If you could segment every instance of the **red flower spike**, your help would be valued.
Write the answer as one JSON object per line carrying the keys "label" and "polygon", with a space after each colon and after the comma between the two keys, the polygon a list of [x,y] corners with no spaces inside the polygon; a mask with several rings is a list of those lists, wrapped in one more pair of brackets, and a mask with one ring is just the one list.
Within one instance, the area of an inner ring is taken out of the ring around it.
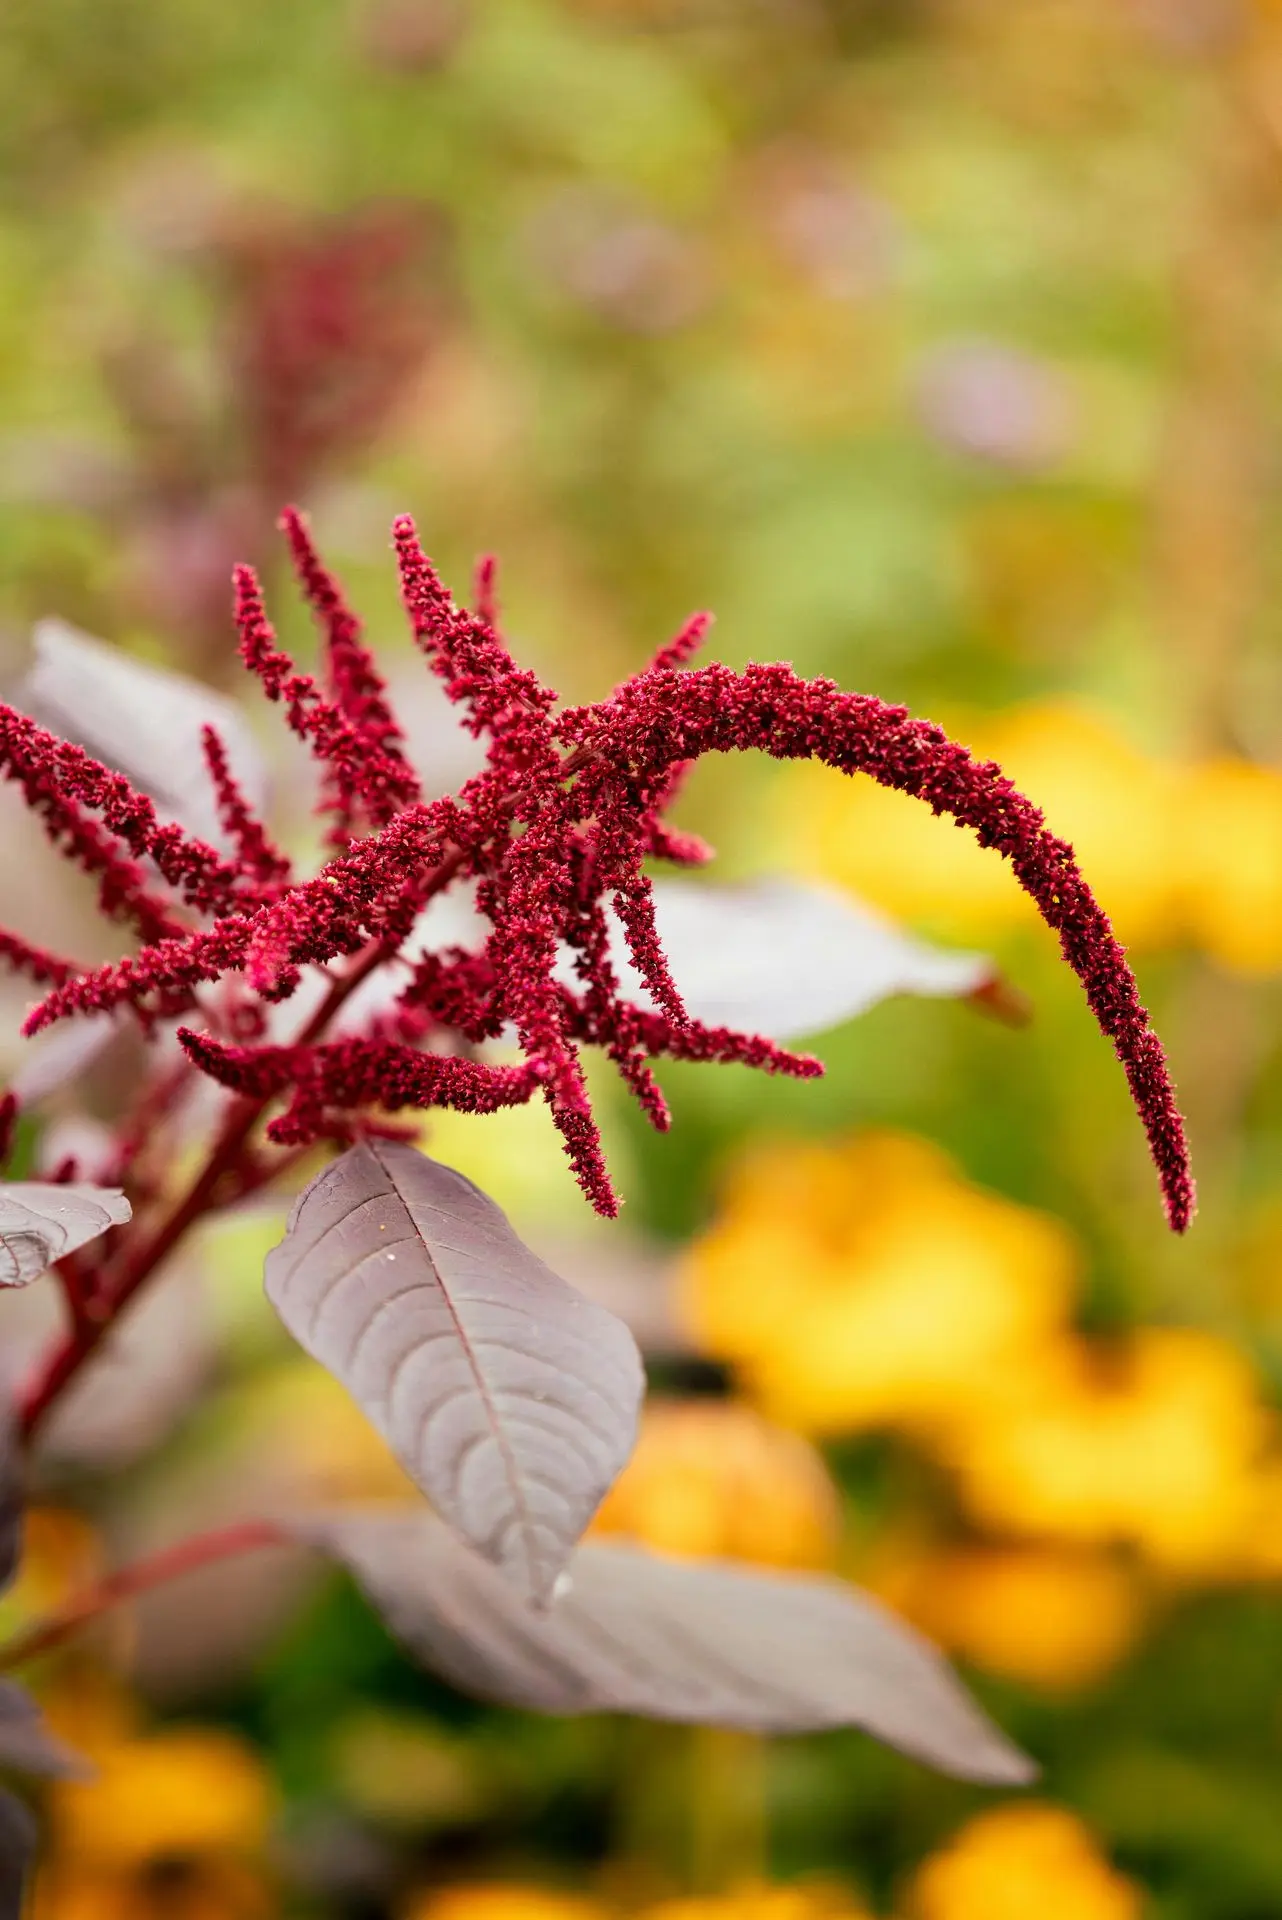
{"label": "red flower spike", "polygon": [[706,865],[715,858],[715,849],[699,835],[678,830],[657,819],[648,830],[646,851],[653,857],[662,859],[683,868],[698,868]]}
{"label": "red flower spike", "polygon": [[644,821],[644,851],[649,855],[685,867],[701,867],[715,858],[715,850],[700,836],[675,829],[661,818],[662,812],[675,801],[691,769],[691,762],[676,762],[663,776],[646,810]]}
{"label": "red flower spike", "polygon": [[455,1030],[473,1044],[497,1037],[504,1021],[496,1006],[497,976],[489,953],[474,954],[455,948],[444,954],[428,953],[416,961],[410,981],[397,1000],[392,1018],[398,1025],[419,1026],[421,1033],[433,1025]]}
{"label": "red flower spike", "polygon": [[667,964],[655,922],[652,886],[647,876],[641,873],[639,869],[630,881],[614,894],[613,905],[624,931],[633,964],[652,997],[675,1025],[687,1025],[689,1017]]}
{"label": "red flower spike", "polygon": [[202,728],[202,745],[207,767],[214,790],[221,824],[235,845],[241,871],[267,889],[289,882],[292,870],[291,861],[272,841],[250,807],[231,769],[225,744],[214,727],[207,725]]}
{"label": "red flower spike", "polygon": [[[30,1011],[21,1030],[29,1038],[61,1019],[80,1013],[109,1011],[125,1004],[138,1010],[176,1012],[191,1004],[191,989],[204,982],[214,981],[242,967],[253,924],[250,920],[227,917],[210,929],[145,947],[135,955],[84,974],[56,988]],[[148,1005],[159,998],[163,1008]]]}
{"label": "red flower spike", "polygon": [[315,879],[298,884],[257,916],[246,949],[246,969],[251,987],[260,993],[272,992],[286,969],[299,963],[322,964],[342,954],[355,953],[369,933],[407,935],[420,901],[415,879],[434,866],[464,830],[457,803],[449,799],[407,808],[378,835],[366,838],[332,859]]}
{"label": "red flower spike", "polygon": [[802,1079],[821,1078],[826,1070],[817,1056],[796,1054],[765,1037],[692,1021],[680,1028],[643,1009],[629,1008],[621,1025],[635,1036],[635,1042],[651,1057],[665,1057],[693,1063],[737,1064],[761,1071]]}
{"label": "red flower spike", "polygon": [[496,1067],[451,1056],[425,1053],[394,1043],[355,1037],[310,1047],[230,1047],[183,1027],[177,1036],[191,1060],[230,1091],[267,1101],[294,1087],[303,1088],[308,1102],[318,1114],[327,1109],[358,1109],[372,1104],[389,1111],[407,1108],[448,1108],[469,1113],[486,1113],[528,1101],[539,1089],[543,1075],[536,1064]]}
{"label": "red flower spike", "polygon": [[674,638],[657,652],[651,663],[651,670],[673,670],[686,665],[700,647],[716,618],[711,612],[703,611],[692,615]]}
{"label": "red flower spike", "polygon": [[398,768],[402,779],[395,795],[370,806],[335,766],[331,771],[324,809],[336,813],[332,843],[345,845],[362,810],[374,825],[383,825],[399,807],[421,798],[421,784],[405,753],[405,740],[388,704],[386,685],[368,648],[363,644],[361,622],[347,604],[337,582],[322,563],[312,542],[305,515],[291,506],[283,513],[280,525],[287,538],[298,581],[322,629],[326,644],[326,675],[330,697],[364,740],[379,754]]}
{"label": "red flower spike", "polygon": [[418,781],[400,757],[391,757],[378,739],[351,721],[336,703],[323,695],[312,676],[297,670],[291,657],[279,648],[274,630],[267,618],[257,577],[251,567],[240,566],[234,572],[235,616],[243,661],[262,683],[268,699],[285,705],[290,729],[308,744],[336,784],[361,800],[375,819],[386,820],[418,797]]}
{"label": "red flower spike", "polygon": [[74,963],[55,955],[46,949],[35,946],[10,931],[0,930],[0,960],[14,972],[23,975],[37,983],[59,986],[80,975],[84,970]]}
{"label": "red flower spike", "polygon": [[499,630],[500,614],[497,592],[497,558],[492,554],[484,554],[478,558],[474,572],[473,599],[477,617],[497,634]]}
{"label": "red flower spike", "polygon": [[[48,839],[74,864],[99,881],[99,904],[105,916],[132,925],[143,938],[154,940],[185,931],[183,923],[172,915],[172,903],[152,889],[141,866],[120,843],[120,835],[86,816],[84,808],[105,811],[110,800],[125,794],[156,822],[150,802],[130,788],[128,782],[10,708],[0,706],[0,772],[20,786],[27,806],[41,817]],[[200,885],[192,904],[224,904],[235,878],[231,869],[220,870],[227,884],[216,886],[211,900]],[[213,850],[192,842],[195,864],[199,868],[199,852],[208,856],[207,879],[221,864]],[[136,832],[134,852],[152,852],[144,833]]]}
{"label": "red flower spike", "polygon": [[12,1152],[19,1115],[19,1104],[13,1092],[7,1090],[0,1097],[0,1168],[6,1164]]}
{"label": "red flower spike", "polygon": [[1152,1031],[1133,976],[1106,916],[1083,879],[1070,846],[1050,833],[1040,810],[1014,787],[994,762],[977,762],[938,727],[869,696],[842,692],[831,680],[802,681],[787,665],[751,666],[743,674],[715,664],[682,675],[668,672],[638,676],[601,709],[593,730],[593,749],[653,778],[669,765],[707,752],[759,749],[779,758],[817,758],[843,772],[863,772],[890,787],[912,794],[974,832],[981,844],[1001,852],[1060,940],[1064,956],[1082,982],[1091,1010],[1116,1049],[1146,1131],[1173,1230],[1183,1232],[1196,1207],[1185,1136],[1160,1042]]}
{"label": "red flower spike", "polygon": [[476,737],[489,732],[501,763],[528,776],[540,773],[549,778],[556,769],[557,760],[546,715],[557,699],[554,691],[542,685],[533,673],[520,669],[487,620],[456,607],[420,545],[412,519],[402,515],[393,526],[403,599],[417,642],[444,682],[450,700],[471,709],[464,722]]}
{"label": "red flower spike", "polygon": [[[20,750],[37,778],[42,768],[52,793],[101,814],[105,824],[137,859],[149,858],[186,904],[201,912],[219,911],[236,896],[239,875],[213,848],[173,823],[161,825],[151,799],[134,788],[124,775],[112,771],[75,746],[15,715],[16,726],[8,728],[3,750],[15,768]],[[136,891],[140,904],[135,912],[163,916],[163,904],[132,883],[121,867],[122,898]],[[21,750],[18,745],[19,731],[24,736]]]}
{"label": "red flower spike", "polygon": [[609,951],[609,928],[599,900],[593,896],[589,863],[584,860],[577,914],[566,933],[576,954],[576,969],[585,984],[585,995],[573,1010],[582,1014],[581,1037],[603,1046],[655,1131],[667,1132],[671,1124],[670,1109],[638,1043],[635,1026],[624,1018],[619,1003],[619,990]]}
{"label": "red flower spike", "polygon": [[[705,849],[662,819],[688,766],[704,752],[758,749],[780,758],[813,757],[918,796],[1006,856],[1054,929],[1100,1023],[1118,1050],[1151,1142],[1172,1226],[1185,1228],[1194,1207],[1183,1132],[1163,1058],[1123,954],[1067,847],[1003,775],[907,712],[776,666],[686,668],[703,626],[697,620],[608,701],[551,714],[554,694],[517,666],[496,633],[492,570],[480,569],[477,615],[455,608],[405,519],[395,525],[403,595],[416,637],[476,734],[489,735],[489,765],[454,797],[423,805],[403,760],[381,681],[297,514],[285,521],[305,588],[329,635],[329,697],[278,649],[251,572],[238,574],[238,616],[245,659],[321,761],[324,795],[344,833],[369,826],[309,880],[294,881],[235,786],[216,735],[206,745],[222,817],[238,853],[234,865],[156,818],[149,802],[120,778],[16,715],[0,721],[0,769],[19,781],[54,839],[101,878],[104,906],[162,924],[137,956],[82,976],[10,935],[0,951],[52,987],[26,1023],[31,1033],[70,1013],[130,1005],[144,1022],[192,1009],[201,984],[243,972],[243,986],[217,1000],[218,1035],[183,1034],[189,1059],[249,1104],[231,1116],[242,1144],[270,1102],[288,1101],[267,1130],[278,1144],[358,1137],[388,1107],[450,1105],[481,1112],[543,1093],[583,1191],[601,1213],[617,1212],[580,1062],[582,1045],[604,1048],[656,1126],[668,1113],[648,1062],[659,1057],[744,1064],[806,1078],[822,1066],[760,1036],[704,1025],[686,1016],[655,929],[646,858],[701,859]],[[492,932],[480,954],[454,948],[417,959],[400,989],[348,1039],[327,1037],[333,1014],[377,967],[395,963],[422,907],[457,880],[471,880]],[[307,965],[326,968],[326,997],[290,1047],[258,1044],[268,1002],[289,997]],[[625,1000],[610,961],[604,902],[612,898],[656,1011]],[[451,1034],[475,1044],[512,1026],[526,1060],[520,1067],[492,1067],[447,1051]],[[199,931],[186,928],[143,885],[141,859],[153,858],[181,901],[217,918]],[[559,969],[566,946],[575,956],[580,991],[565,986]]]}

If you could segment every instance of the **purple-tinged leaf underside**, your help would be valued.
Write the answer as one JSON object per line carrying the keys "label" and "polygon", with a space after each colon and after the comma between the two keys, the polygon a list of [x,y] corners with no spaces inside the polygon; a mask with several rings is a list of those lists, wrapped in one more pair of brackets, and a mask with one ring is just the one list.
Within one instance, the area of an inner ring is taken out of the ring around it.
{"label": "purple-tinged leaf underside", "polygon": [[854,1726],[932,1766],[962,1777],[1004,1785],[1027,1782],[1035,1767],[979,1712],[935,1649],[865,1594],[834,1577],[772,1573],[726,1563],[675,1560],[617,1543],[587,1542],[573,1555],[551,1610],[532,1612],[500,1577],[432,1516],[390,1511],[330,1516],[298,1526],[298,1532],[345,1563],[408,1653],[464,1691],[495,1702],[553,1714],[619,1711],[644,1717],[781,1734]]}
{"label": "purple-tinged leaf underside", "polygon": [[[893,995],[956,996],[971,994],[996,978],[994,965],[983,956],[943,950],[917,940],[847,894],[805,881],[774,875],[740,886],[718,887],[691,881],[655,882],[653,892],[656,927],[676,985],[691,1016],[705,1024],[763,1033],[783,1042],[831,1029]],[[611,957],[626,996],[652,1010],[652,1003],[631,962],[620,926],[612,926]]]}
{"label": "purple-tinged leaf underside", "polygon": [[285,1240],[267,1257],[267,1294],[298,1343],[347,1387],[439,1513],[529,1600],[546,1604],[571,1550],[632,1449],[645,1378],[634,1340],[620,1321],[561,1280],[518,1239],[501,1211],[465,1178],[405,1145],[369,1140],[348,1150],[305,1189],[292,1212]]}
{"label": "purple-tinged leaf underside", "polygon": [[0,1287],[24,1287],[41,1276],[55,1262],[100,1236],[109,1227],[126,1223],[131,1218],[131,1205],[120,1190],[85,1184],[0,1183]]}

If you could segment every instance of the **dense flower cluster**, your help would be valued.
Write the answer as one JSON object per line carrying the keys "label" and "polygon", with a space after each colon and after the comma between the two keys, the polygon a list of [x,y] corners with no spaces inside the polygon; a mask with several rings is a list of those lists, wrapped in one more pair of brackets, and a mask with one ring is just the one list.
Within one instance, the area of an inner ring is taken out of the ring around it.
{"label": "dense flower cluster", "polygon": [[[761,1037],[698,1023],[685,1009],[656,932],[648,859],[698,863],[708,850],[662,820],[688,766],[705,753],[757,749],[782,759],[813,759],[918,797],[1004,855],[1050,925],[1122,1062],[1148,1134],[1172,1224],[1182,1230],[1194,1206],[1183,1133],[1162,1054],[1121,951],[1069,848],[993,763],[978,762],[937,727],[826,680],[801,680],[788,665],[688,666],[708,623],[699,615],[643,670],[601,703],[556,710],[556,694],[513,660],[496,626],[493,566],[482,566],[475,613],[454,604],[404,517],[393,528],[404,602],[416,642],[487,755],[487,765],[455,795],[425,802],[359,624],[315,552],[299,514],[283,521],[297,572],[324,636],[324,675],[303,673],[278,645],[251,569],[236,573],[236,615],[242,659],[318,761],[331,856],[313,878],[298,879],[235,783],[222,742],[207,731],[204,749],[231,857],[161,818],[128,781],[11,710],[0,714],[0,763],[69,858],[99,879],[103,909],[130,925],[145,944],[122,962],[86,971],[8,938],[3,955],[50,990],[27,1019],[28,1034],[70,1015],[126,1007],[142,1020],[197,1016],[179,1035],[191,1063],[261,1109],[279,1106],[266,1131],[278,1145],[349,1136],[370,1110],[443,1106],[483,1112],[543,1094],[586,1195],[606,1215],[617,1209],[583,1079],[582,1047],[604,1049],[655,1126],[667,1126],[667,1110],[649,1063],[659,1057],[739,1062],[806,1078],[820,1066]],[[472,883],[489,932],[480,951],[446,948],[408,966],[401,952],[427,904],[460,883]],[[267,1035],[269,1004],[291,998],[309,967],[325,971],[327,998],[286,1045]],[[337,1008],[379,968],[393,983],[362,1031],[336,1040],[326,1031]],[[651,1006],[626,997],[612,962],[608,907],[616,914]],[[514,1033],[524,1063],[492,1065],[476,1049]]]}

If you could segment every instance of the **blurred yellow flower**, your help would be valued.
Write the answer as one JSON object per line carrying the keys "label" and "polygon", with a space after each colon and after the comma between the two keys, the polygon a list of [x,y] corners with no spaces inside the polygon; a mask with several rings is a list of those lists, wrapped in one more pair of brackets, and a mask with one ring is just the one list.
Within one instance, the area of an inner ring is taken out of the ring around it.
{"label": "blurred yellow flower", "polygon": [[104,1667],[76,1657],[74,1651],[62,1658],[51,1686],[40,1695],[43,1712],[51,1729],[69,1746],[89,1759],[95,1765],[136,1734],[141,1721],[137,1702],[118,1675]]}
{"label": "blurred yellow flower", "polygon": [[647,1908],[643,1920],[865,1920],[866,1910],[855,1902],[847,1888],[827,1880],[780,1886],[749,1884],[721,1896],[675,1898]]}
{"label": "blurred yellow flower", "polygon": [[704,1399],[648,1403],[637,1448],[597,1515],[594,1531],[628,1536],[660,1551],[702,1557],[723,1557],[794,1568],[829,1565],[834,1557],[839,1520],[836,1494],[820,1456],[799,1436],[771,1425],[752,1409],[730,1401]]}
{"label": "blurred yellow flower", "polygon": [[1246,974],[1268,973],[1282,966],[1282,772],[1241,761],[1222,759],[1196,769],[1190,776],[1184,798],[1186,855],[1183,873],[1184,908],[1191,937],[1224,965]]}
{"label": "blurred yellow flower", "polygon": [[1077,1256],[1070,1236],[1057,1221],[969,1184],[941,1151],[920,1139],[870,1132],[843,1144],[780,1144],[747,1153],[732,1174],[718,1220],[688,1251],[678,1276],[679,1306],[696,1340],[711,1354],[738,1366],[743,1380],[771,1416],[800,1429],[833,1433],[892,1423],[930,1428],[970,1408],[982,1408],[1005,1378],[1061,1333],[1073,1291]]}
{"label": "blurred yellow flower", "polygon": [[61,1856],[100,1870],[143,1867],[150,1861],[220,1853],[253,1854],[262,1848],[275,1810],[271,1780],[255,1751],[227,1730],[184,1726],[129,1739],[97,1756],[99,1773],[89,1781],[60,1783],[51,1798],[55,1847]]}
{"label": "blurred yellow flower", "polygon": [[1068,1340],[1057,1353],[1013,1376],[982,1418],[958,1425],[944,1449],[972,1513],[989,1524],[1077,1542],[1126,1541],[1177,1572],[1214,1568],[1239,1540],[1268,1423],[1251,1367],[1233,1348],[1210,1334],[1191,1330],[1147,1329],[1138,1331],[1124,1348],[1099,1350]]}
{"label": "blurred yellow flower", "polygon": [[612,1909],[586,1895],[517,1883],[480,1882],[433,1889],[412,1898],[402,1911],[398,1920],[609,1920]]}
{"label": "blurred yellow flower", "polygon": [[64,1508],[34,1507],[27,1511],[23,1524],[22,1551],[16,1578],[0,1597],[0,1636],[7,1636],[24,1623],[55,1608],[72,1593],[89,1583],[101,1569],[101,1553],[96,1532],[86,1519]]}
{"label": "blurred yellow flower", "polygon": [[1275,1454],[1261,1461],[1249,1479],[1241,1507],[1241,1524],[1238,1536],[1214,1568],[1198,1572],[1213,1575],[1217,1584],[1282,1583],[1282,1461]]}
{"label": "blurred yellow flower", "polygon": [[1135,1575],[1104,1557],[1052,1548],[976,1546],[890,1557],[864,1578],[891,1605],[941,1646],[993,1673],[1049,1690],[1072,1690],[1100,1680],[1128,1654],[1144,1622],[1141,1598]]}
{"label": "blurred yellow flower", "polygon": [[[1072,843],[1092,886],[1127,943],[1152,945],[1171,938],[1179,927],[1179,884],[1187,858],[1179,806],[1182,771],[1143,754],[1104,714],[1068,700],[1029,704],[961,730],[980,757],[991,757],[1045,812],[1051,829]],[[1033,919],[1034,911],[1003,861],[945,818],[932,816],[919,802],[861,779],[841,779],[808,764],[784,775],[793,804],[786,807],[789,858],[806,871],[835,880],[892,914],[961,939],[991,940],[998,930]]]}
{"label": "blurred yellow flower", "polygon": [[971,1821],[915,1874],[908,1891],[907,1914],[914,1920],[1070,1920],[1137,1920],[1145,1905],[1141,1890],[1110,1866],[1081,1822],[1068,1812],[1045,1804],[1027,1803],[997,1807]]}
{"label": "blurred yellow flower", "polygon": [[271,1920],[280,1910],[260,1873],[240,1862],[219,1859],[187,1863],[161,1862],[153,1872],[139,1874],[116,1870],[50,1868],[37,1880],[31,1920]]}

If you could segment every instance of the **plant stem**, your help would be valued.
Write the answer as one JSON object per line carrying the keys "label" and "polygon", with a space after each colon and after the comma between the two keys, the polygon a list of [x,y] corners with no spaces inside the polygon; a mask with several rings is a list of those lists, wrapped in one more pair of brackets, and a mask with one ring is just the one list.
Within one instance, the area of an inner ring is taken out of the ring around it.
{"label": "plant stem", "polygon": [[290,1542],[290,1533],[276,1522],[261,1519],[240,1522],[190,1538],[109,1575],[80,1594],[61,1611],[25,1630],[0,1648],[0,1670],[8,1670],[50,1651],[110,1608],[170,1580],[234,1555]]}

